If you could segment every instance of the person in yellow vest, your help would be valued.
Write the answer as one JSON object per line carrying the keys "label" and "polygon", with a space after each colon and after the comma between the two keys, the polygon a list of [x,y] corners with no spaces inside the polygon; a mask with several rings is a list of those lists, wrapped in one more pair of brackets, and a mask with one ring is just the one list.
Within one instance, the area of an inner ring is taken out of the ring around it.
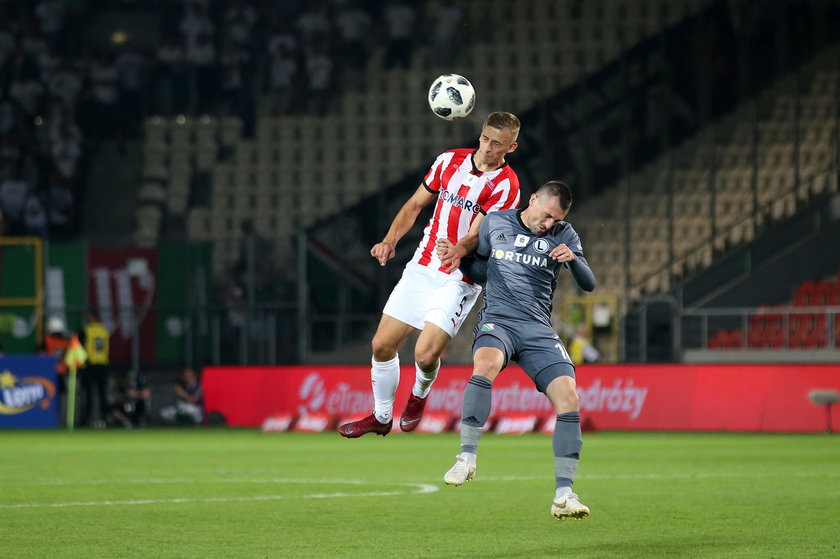
{"label": "person in yellow vest", "polygon": [[588,332],[585,324],[580,324],[576,329],[575,334],[568,346],[568,351],[572,362],[576,365],[586,362],[596,362],[600,356],[599,352],[591,343],[588,339]]}
{"label": "person in yellow vest", "polygon": [[[85,399],[82,411],[80,425],[84,426],[101,428],[105,427],[110,408],[107,396],[110,342],[110,334],[106,327],[101,323],[95,312],[88,312],[83,333],[83,343],[88,355],[87,365],[81,372],[81,383],[85,393]],[[98,420],[93,420],[94,395],[98,400],[100,415]]]}

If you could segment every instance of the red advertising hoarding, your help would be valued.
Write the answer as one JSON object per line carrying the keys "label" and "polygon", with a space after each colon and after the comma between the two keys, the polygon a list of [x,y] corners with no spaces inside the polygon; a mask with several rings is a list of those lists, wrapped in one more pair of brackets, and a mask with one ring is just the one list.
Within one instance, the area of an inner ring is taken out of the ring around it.
{"label": "red advertising hoarding", "polygon": [[[598,429],[633,430],[657,430],[819,432],[826,428],[825,408],[813,405],[808,398],[809,391],[815,389],[840,390],[840,365],[692,365],[669,364],[665,365],[586,365],[578,368],[577,375],[582,417]],[[208,412],[217,411],[225,416],[230,426],[259,426],[267,416],[286,413],[296,415],[327,414],[338,418],[368,414],[373,406],[368,366],[309,365],[280,367],[209,367],[204,369],[203,381]],[[525,414],[552,415],[552,409],[547,399],[535,390],[529,378],[517,366],[510,366],[495,380],[493,388],[493,417]],[[459,415],[463,391],[472,369],[468,366],[445,366],[429,397],[426,412]],[[396,401],[395,415],[400,415],[414,380],[414,366],[403,366]],[[840,425],[840,410],[833,409],[832,418],[835,425]]]}

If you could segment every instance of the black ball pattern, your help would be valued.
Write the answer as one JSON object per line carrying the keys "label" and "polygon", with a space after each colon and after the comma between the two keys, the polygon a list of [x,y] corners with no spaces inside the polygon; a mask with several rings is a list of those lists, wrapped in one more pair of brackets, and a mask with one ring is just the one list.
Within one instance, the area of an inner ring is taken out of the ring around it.
{"label": "black ball pattern", "polygon": [[449,98],[452,103],[457,106],[463,104],[463,100],[461,94],[459,90],[453,87],[449,86],[446,90]]}

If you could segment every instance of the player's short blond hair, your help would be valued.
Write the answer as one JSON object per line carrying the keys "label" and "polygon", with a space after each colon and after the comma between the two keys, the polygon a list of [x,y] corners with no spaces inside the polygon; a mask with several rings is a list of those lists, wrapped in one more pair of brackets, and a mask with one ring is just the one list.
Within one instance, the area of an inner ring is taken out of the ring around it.
{"label": "player's short blond hair", "polygon": [[483,126],[490,126],[497,129],[510,131],[514,132],[513,142],[516,142],[521,125],[520,120],[512,113],[498,111],[489,114],[485,120]]}

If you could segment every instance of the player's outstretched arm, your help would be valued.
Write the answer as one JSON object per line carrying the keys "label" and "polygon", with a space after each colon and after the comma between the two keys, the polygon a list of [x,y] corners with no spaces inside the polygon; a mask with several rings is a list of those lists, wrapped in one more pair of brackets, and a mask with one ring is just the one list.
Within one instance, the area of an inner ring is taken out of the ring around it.
{"label": "player's outstretched arm", "polygon": [[371,256],[377,259],[380,265],[384,266],[395,254],[395,249],[398,242],[408,231],[413,226],[420,211],[436,197],[435,193],[429,191],[422,183],[413,195],[402,207],[394,219],[384,239],[373,246],[370,252]]}

